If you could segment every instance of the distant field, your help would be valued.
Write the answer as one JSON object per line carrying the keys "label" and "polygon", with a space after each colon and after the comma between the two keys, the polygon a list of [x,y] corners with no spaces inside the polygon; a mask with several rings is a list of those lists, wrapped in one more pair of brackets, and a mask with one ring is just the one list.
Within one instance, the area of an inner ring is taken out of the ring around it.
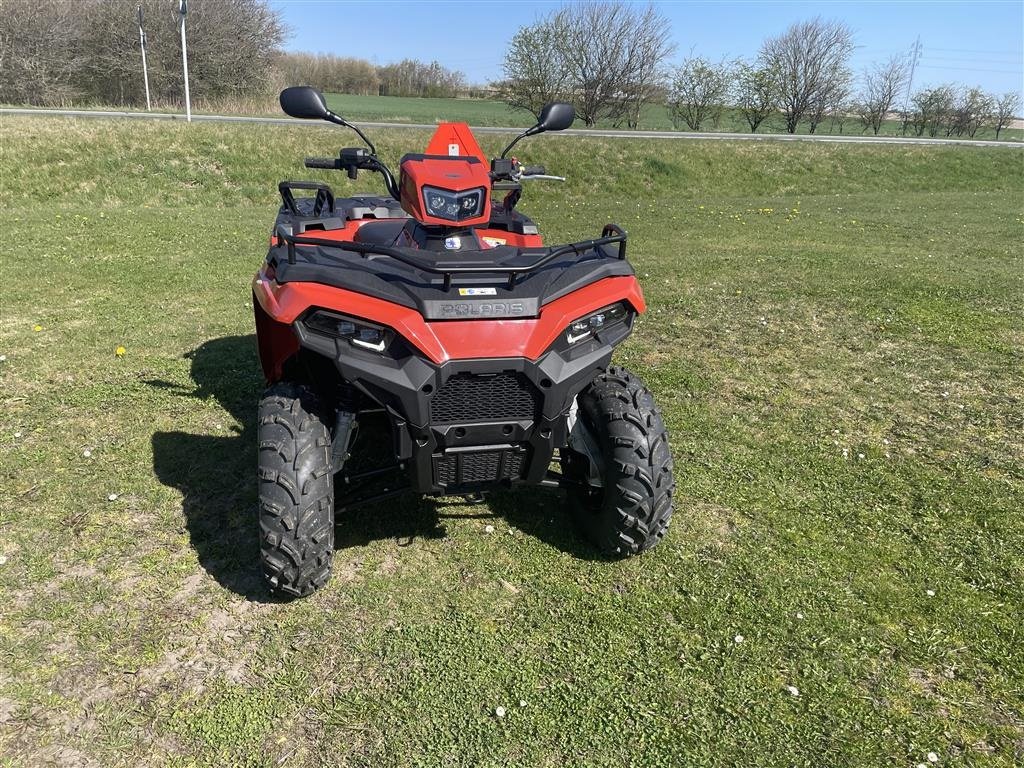
{"label": "distant field", "polygon": [[[327,102],[333,110],[355,122],[388,122],[422,124],[433,124],[444,121],[462,121],[474,126],[529,127],[535,121],[524,110],[511,110],[504,102],[483,99],[392,97],[339,94],[326,94]],[[221,101],[210,104],[194,104],[193,111],[198,114],[282,116],[276,97],[269,96],[259,98]],[[659,104],[649,104],[643,108],[640,130],[689,132],[684,123],[678,129],[673,125],[666,107]],[[702,126],[702,132],[749,133],[749,127],[738,110],[725,110],[718,127],[709,122]],[[841,128],[828,121],[817,129],[819,135],[842,134],[854,136],[864,135],[856,118],[848,118]],[[785,126],[780,116],[766,120],[759,128],[758,133],[785,133]],[[1001,132],[999,141],[1024,141],[1024,128],[1009,128]],[[879,136],[899,136],[900,125],[896,120],[885,123]],[[142,112],[139,108],[112,107],[101,105],[77,105],[82,109]],[[154,106],[156,112],[183,113],[183,106],[175,104]],[[994,140],[994,132],[986,129],[975,136],[979,140]],[[627,128],[606,120],[599,123],[598,128]],[[808,133],[807,125],[803,123],[797,133]],[[576,128],[584,127],[583,122],[576,122]],[[0,105],[8,108],[24,105]]]}
{"label": "distant field", "polygon": [[[479,126],[493,126],[528,127],[533,124],[532,116],[521,110],[511,110],[504,102],[475,99],[456,99],[368,96],[340,94],[327,94],[328,103],[333,110],[355,121],[384,122],[434,123],[444,121],[460,121]],[[640,123],[640,129],[671,131],[675,129],[665,105],[645,105]],[[709,123],[701,129],[731,132],[749,132],[749,127],[740,113],[734,110],[727,110],[717,128]],[[758,128],[761,133],[786,132],[781,119],[775,117]],[[1024,129],[1004,129],[999,139],[1021,141],[1024,137]],[[846,121],[841,132],[857,136],[862,132],[857,120],[852,118]],[[898,135],[900,126],[899,122],[891,122],[884,125],[880,135]],[[820,134],[839,133],[839,129],[827,122],[817,129]],[[978,134],[977,139],[994,139],[994,132],[986,131]],[[601,122],[600,127],[613,128],[611,122]],[[799,132],[804,134],[808,130],[804,124]],[[678,130],[686,130],[684,124]]]}
{"label": "distant field", "polygon": [[[288,604],[269,601],[256,571],[255,406],[263,387],[256,358],[249,280],[265,254],[280,178],[329,180],[338,194],[381,189],[376,178],[303,171],[301,157],[329,153],[350,139],[336,128],[19,118],[0,119],[0,202],[4,210],[0,394],[0,759],[3,766],[311,766],[581,767],[773,766],[914,767],[935,752],[939,766],[1015,767],[1024,764],[1024,252],[1024,151],[961,147],[638,141],[552,136],[523,142],[519,155],[569,179],[529,188],[521,203],[552,243],[596,235],[608,220],[623,224],[650,309],[617,357],[646,379],[666,413],[679,483],[676,515],[665,542],[645,556],[622,562],[605,561],[572,531],[557,492],[495,493],[484,506],[404,497],[339,519],[334,581],[311,599]],[[429,131],[374,131],[387,161],[425,146]],[[484,149],[498,152],[502,136],[483,136]]]}

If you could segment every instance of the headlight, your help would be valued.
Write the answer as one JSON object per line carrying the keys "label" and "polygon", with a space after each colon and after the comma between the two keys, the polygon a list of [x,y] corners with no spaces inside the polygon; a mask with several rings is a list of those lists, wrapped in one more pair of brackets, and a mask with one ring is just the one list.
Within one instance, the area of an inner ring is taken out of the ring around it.
{"label": "headlight", "polygon": [[620,302],[599,310],[570,324],[566,332],[566,340],[569,346],[590,338],[597,332],[610,325],[624,321],[629,316],[624,303]]}
{"label": "headlight", "polygon": [[377,352],[383,352],[388,345],[393,335],[389,329],[356,319],[323,310],[316,310],[305,319],[305,324],[310,330],[323,335],[347,339],[353,346]]}
{"label": "headlight", "polygon": [[425,186],[422,193],[426,212],[430,216],[456,222],[466,219],[476,218],[482,214],[485,197],[485,188],[479,188],[462,192],[453,192],[432,187]]}

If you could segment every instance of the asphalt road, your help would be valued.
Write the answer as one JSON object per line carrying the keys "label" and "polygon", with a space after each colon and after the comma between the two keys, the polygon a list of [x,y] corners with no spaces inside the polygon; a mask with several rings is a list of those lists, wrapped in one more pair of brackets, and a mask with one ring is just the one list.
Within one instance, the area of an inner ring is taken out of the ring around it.
{"label": "asphalt road", "polygon": [[[1024,148],[1024,142],[974,140],[966,139],[915,137],[883,137],[856,135],[763,134],[714,132],[685,132],[589,129],[572,129],[561,133],[568,135],[620,138],[638,138],[676,140],[809,141],[831,143],[876,144],[924,144],[1014,148]],[[64,110],[33,108],[0,108],[0,115],[52,115],[70,117],[168,120],[185,121],[185,115],[174,113],[101,111],[97,110]],[[192,114],[193,122],[222,122],[255,123],[278,125],[325,125],[318,121],[305,121],[287,118]],[[436,126],[431,124],[390,123],[381,122],[359,122],[359,127],[378,128],[404,128],[433,130]],[[523,129],[511,127],[473,127],[473,131],[479,133],[518,133]]]}

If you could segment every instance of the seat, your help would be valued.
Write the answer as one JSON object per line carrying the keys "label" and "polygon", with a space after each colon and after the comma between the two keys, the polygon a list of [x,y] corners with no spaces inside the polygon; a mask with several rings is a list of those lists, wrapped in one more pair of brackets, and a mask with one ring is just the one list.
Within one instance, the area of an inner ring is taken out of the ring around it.
{"label": "seat", "polygon": [[357,231],[354,238],[355,242],[379,245],[393,245],[408,221],[401,219],[392,220],[372,221],[362,225]]}

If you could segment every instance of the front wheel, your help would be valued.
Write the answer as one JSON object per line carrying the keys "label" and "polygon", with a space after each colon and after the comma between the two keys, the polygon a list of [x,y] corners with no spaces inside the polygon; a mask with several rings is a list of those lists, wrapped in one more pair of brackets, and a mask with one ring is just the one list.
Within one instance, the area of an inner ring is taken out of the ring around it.
{"label": "front wheel", "polygon": [[334,541],[334,493],[330,453],[331,439],[329,430],[320,415],[318,402],[313,392],[304,386],[285,382],[270,387],[260,401],[258,423],[259,457],[258,461],[260,557],[264,577],[272,593],[281,597],[301,597],[309,594],[325,584],[329,578]]}
{"label": "front wheel", "polygon": [[637,376],[624,368],[613,366],[594,379],[578,397],[577,430],[587,430],[582,438],[589,446],[590,457],[569,447],[563,460],[563,471],[570,483],[570,506],[575,520],[585,535],[606,555],[624,557],[640,553],[656,545],[666,533],[672,513],[672,496],[674,489],[673,464],[665,425],[651,393]]}

